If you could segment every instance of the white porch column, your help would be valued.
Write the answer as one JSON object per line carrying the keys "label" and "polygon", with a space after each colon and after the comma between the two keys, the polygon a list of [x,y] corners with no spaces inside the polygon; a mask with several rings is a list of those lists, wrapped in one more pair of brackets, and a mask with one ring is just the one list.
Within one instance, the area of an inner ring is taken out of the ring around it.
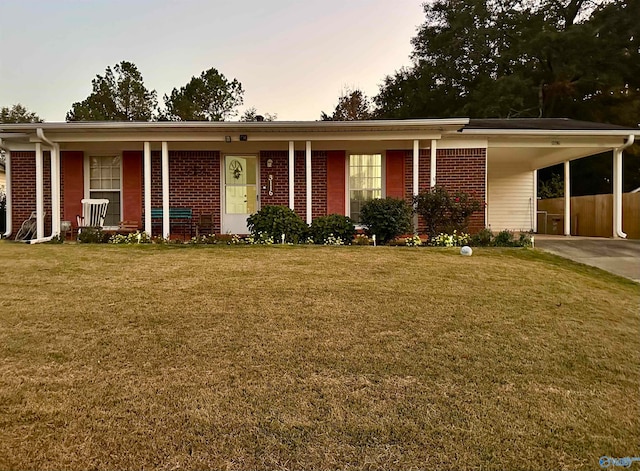
{"label": "white porch column", "polygon": [[538,173],[536,168],[533,172],[533,200],[532,209],[533,213],[532,218],[532,229],[534,233],[538,233],[537,220],[537,206],[538,208],[537,199],[537,191]]}
{"label": "white porch column", "polygon": [[433,139],[431,141],[431,150],[430,173],[430,186],[431,188],[435,187],[436,183],[436,177],[437,163],[436,159],[437,151],[437,140]]}
{"label": "white porch column", "polygon": [[[6,230],[3,237],[9,237],[12,232],[12,193],[11,188],[12,184],[11,167],[11,151],[7,150],[5,152],[5,158],[6,196]],[[0,139],[0,145],[2,145],[2,139]]]}
{"label": "white porch column", "polygon": [[[412,171],[413,178],[412,179],[412,191],[414,196],[418,195],[419,191],[419,140],[414,140],[413,143]],[[413,217],[413,227],[415,232],[419,231],[418,230],[418,216],[416,213]],[[434,155],[432,152],[432,156]]]}
{"label": "white porch column", "polygon": [[56,236],[60,234],[61,211],[60,198],[61,194],[60,187],[60,153],[58,144],[54,144],[51,151],[51,196],[52,218],[52,236]]}
{"label": "white porch column", "polygon": [[289,208],[294,211],[295,203],[295,148],[294,141],[289,141],[288,168],[289,199]]}
{"label": "white porch column", "polygon": [[571,206],[570,171],[570,161],[565,161],[564,164],[564,236],[571,236]]}
{"label": "white porch column", "polygon": [[144,209],[145,213],[144,230],[150,237],[152,233],[151,202],[151,155],[150,142],[144,142]]}
{"label": "white porch column", "polygon": [[621,237],[626,238],[626,234],[622,230],[622,217],[623,213],[622,200],[622,193],[623,185],[622,178],[623,158],[621,149],[614,149],[613,156],[613,237],[617,238]]}
{"label": "white porch column", "polygon": [[162,202],[163,212],[162,235],[164,238],[168,238],[170,234],[169,193],[169,162],[168,143],[165,141],[162,142]]}
{"label": "white porch column", "polygon": [[37,142],[35,146],[36,188],[36,216],[37,220],[36,225],[36,238],[40,239],[44,237],[44,221],[43,214],[44,216],[43,185],[43,155],[41,143]]}
{"label": "white porch column", "polygon": [[413,158],[412,162],[413,166],[413,196],[417,195],[419,192],[419,140],[413,140]]}
{"label": "white porch column", "polygon": [[305,152],[305,160],[306,182],[306,220],[307,224],[312,224],[312,178],[311,167],[312,163],[311,156],[311,141],[306,141]]}

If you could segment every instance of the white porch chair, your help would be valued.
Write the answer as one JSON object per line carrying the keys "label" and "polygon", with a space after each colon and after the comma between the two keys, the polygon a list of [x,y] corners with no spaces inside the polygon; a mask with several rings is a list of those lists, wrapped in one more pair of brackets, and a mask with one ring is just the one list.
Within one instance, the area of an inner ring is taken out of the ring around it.
{"label": "white porch chair", "polygon": [[81,199],[82,207],[82,216],[78,215],[77,219],[78,230],[79,234],[84,228],[102,228],[104,224],[104,220],[106,216],[109,200],[107,199]]}

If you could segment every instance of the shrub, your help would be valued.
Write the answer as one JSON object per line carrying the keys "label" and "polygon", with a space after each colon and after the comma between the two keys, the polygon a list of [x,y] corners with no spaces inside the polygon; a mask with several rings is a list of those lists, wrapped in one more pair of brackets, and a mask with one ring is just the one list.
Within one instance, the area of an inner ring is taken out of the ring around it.
{"label": "shrub", "polygon": [[450,233],[455,230],[459,232],[467,230],[470,216],[474,213],[482,209],[483,205],[482,201],[467,193],[462,191],[457,191],[451,195],[444,187],[436,186],[428,190],[421,192],[413,198],[413,203],[416,213],[422,217],[426,226],[426,231],[430,239],[440,233]]}
{"label": "shrub", "polygon": [[287,207],[283,206],[264,206],[261,210],[249,217],[247,221],[249,229],[254,238],[260,238],[259,234],[262,233],[262,237],[270,237],[275,241],[281,241],[281,235],[285,233],[285,242],[297,243],[305,241],[308,233],[308,226],[294,211]]}
{"label": "shrub", "polygon": [[368,235],[376,235],[377,239],[380,243],[386,243],[398,236],[412,230],[412,210],[405,200],[389,197],[382,199],[374,199],[367,202],[361,207],[361,220],[366,229]]}
{"label": "shrub", "polygon": [[474,246],[482,246],[486,247],[491,245],[493,236],[491,230],[484,228],[479,232],[473,236],[472,235],[471,244]]}
{"label": "shrub", "polygon": [[532,234],[530,233],[522,232],[519,237],[518,244],[519,246],[524,247],[532,247]]}
{"label": "shrub", "polygon": [[350,244],[355,235],[355,227],[352,220],[349,217],[337,214],[332,214],[314,219],[310,227],[310,236],[317,244],[324,244],[330,235],[340,239],[345,243]]}
{"label": "shrub", "polygon": [[78,234],[77,239],[79,243],[103,243],[107,242],[108,238],[108,234],[106,234],[99,228],[88,227],[82,229]]}
{"label": "shrub", "polygon": [[434,237],[439,233],[447,230],[445,226],[448,220],[447,214],[449,203],[449,195],[446,189],[440,186],[436,186],[428,190],[423,191],[413,197],[413,205],[416,213],[422,217],[426,226],[426,233],[430,239]]}
{"label": "shrub", "polygon": [[364,234],[357,234],[353,240],[352,243],[354,245],[364,246],[368,246],[372,244],[372,242],[369,238],[369,237]]}
{"label": "shrub", "polygon": [[508,230],[503,230],[498,233],[494,238],[493,245],[500,247],[512,247],[517,245],[512,232]]}

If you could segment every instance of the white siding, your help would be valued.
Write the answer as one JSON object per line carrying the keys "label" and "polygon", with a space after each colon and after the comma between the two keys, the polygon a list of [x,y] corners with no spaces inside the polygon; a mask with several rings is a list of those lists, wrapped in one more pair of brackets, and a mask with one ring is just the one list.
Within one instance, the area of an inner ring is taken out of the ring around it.
{"label": "white siding", "polygon": [[493,162],[489,161],[488,166],[487,178],[488,194],[487,202],[488,224],[492,231],[498,231],[506,229],[517,231],[529,231],[533,229],[534,199],[534,173],[525,166],[504,161]]}

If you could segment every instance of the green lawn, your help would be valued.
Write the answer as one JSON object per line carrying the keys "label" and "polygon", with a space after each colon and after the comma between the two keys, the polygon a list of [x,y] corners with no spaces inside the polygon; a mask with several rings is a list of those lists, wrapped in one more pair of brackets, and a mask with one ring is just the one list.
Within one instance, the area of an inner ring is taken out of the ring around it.
{"label": "green lawn", "polygon": [[599,456],[623,457],[640,455],[640,288],[636,284],[598,270],[526,249],[477,249],[472,257],[458,256],[457,250],[371,247],[147,247],[0,244],[2,270],[0,328],[0,469],[512,469],[598,469]]}

